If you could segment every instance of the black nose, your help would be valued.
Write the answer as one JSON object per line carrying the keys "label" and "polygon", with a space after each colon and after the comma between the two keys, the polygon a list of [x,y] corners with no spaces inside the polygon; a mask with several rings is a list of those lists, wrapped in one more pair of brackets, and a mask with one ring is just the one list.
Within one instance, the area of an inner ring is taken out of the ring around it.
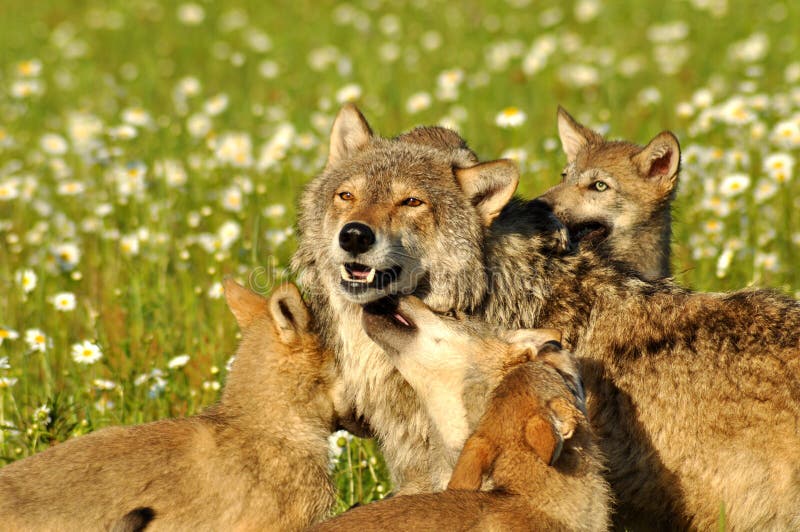
{"label": "black nose", "polygon": [[344,225],[339,234],[339,244],[342,249],[355,255],[368,251],[375,242],[375,235],[369,226],[359,222],[351,222]]}

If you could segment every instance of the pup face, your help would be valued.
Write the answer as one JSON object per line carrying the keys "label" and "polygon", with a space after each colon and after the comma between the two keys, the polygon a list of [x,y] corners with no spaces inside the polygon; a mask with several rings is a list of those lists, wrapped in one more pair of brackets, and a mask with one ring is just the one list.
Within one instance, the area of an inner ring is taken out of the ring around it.
{"label": "pup face", "polygon": [[484,230],[514,193],[518,180],[518,170],[512,162],[502,160],[477,165],[474,155],[454,132],[440,128],[423,128],[392,139],[377,138],[357,108],[347,105],[339,112],[332,130],[328,163],[323,173],[308,186],[301,201],[303,209],[299,222],[301,236],[295,266],[301,268],[314,264],[327,288],[356,303],[365,304],[389,295],[417,293],[437,309],[470,307],[481,298],[486,286],[481,247]]}
{"label": "pup face", "polygon": [[540,198],[552,207],[557,217],[569,227],[572,239],[600,241],[612,234],[630,229],[639,223],[649,221],[653,214],[666,208],[674,193],[678,178],[680,147],[674,135],[666,131],[656,136],[644,148],[626,141],[608,141],[596,132],[578,123],[563,108],[558,109],[558,127],[563,149],[567,157],[567,165],[562,173],[562,183],[550,189]]}
{"label": "pup face", "polygon": [[[451,377],[448,381],[459,382],[462,387],[467,371],[502,372],[504,367],[512,367],[533,357],[549,342],[558,342],[561,338],[560,332],[550,329],[527,329],[515,331],[505,331],[474,318],[458,313],[437,314],[421,300],[413,296],[406,296],[399,299],[396,305],[386,301],[365,307],[362,320],[366,334],[388,353],[396,366],[414,388],[423,389],[437,383],[437,378]],[[451,390],[454,395],[462,391],[457,387]]]}
{"label": "pup face", "polygon": [[301,410],[311,412],[323,419],[333,419],[333,408],[330,393],[334,372],[332,354],[323,348],[314,327],[314,320],[299,291],[293,284],[287,284],[276,288],[268,298],[255,293],[229,278],[223,282],[227,303],[241,329],[243,335],[226,388],[235,387],[239,393],[245,392],[273,398],[277,401],[294,404]]}

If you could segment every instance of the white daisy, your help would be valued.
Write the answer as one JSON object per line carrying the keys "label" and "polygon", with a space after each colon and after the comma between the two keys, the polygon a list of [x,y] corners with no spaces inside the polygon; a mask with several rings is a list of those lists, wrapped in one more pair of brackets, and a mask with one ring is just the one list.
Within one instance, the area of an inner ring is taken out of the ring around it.
{"label": "white daisy", "polygon": [[25,334],[25,341],[28,345],[30,350],[34,352],[45,352],[52,343],[40,329],[28,329]]}
{"label": "white daisy", "polygon": [[724,178],[721,183],[719,189],[720,194],[726,197],[731,197],[736,196],[742,193],[750,186],[751,180],[749,176],[745,174],[738,173],[736,174],[732,174]]}
{"label": "white daisy", "polygon": [[76,306],[76,300],[75,295],[69,292],[63,292],[55,295],[52,299],[52,303],[57,310],[62,312],[66,312],[74,310]]}
{"label": "white daisy", "polygon": [[75,362],[82,364],[93,364],[102,358],[102,352],[99,346],[87,340],[74,344],[71,351],[72,357]]}
{"label": "white daisy", "polygon": [[38,278],[34,271],[27,269],[23,269],[25,270],[18,271],[15,276],[15,280],[25,293],[29,293],[34,290],[37,285]]}
{"label": "white daisy", "polygon": [[[2,345],[5,340],[14,340],[18,338],[20,334],[14,330],[8,328],[0,327],[0,345]],[[6,361],[7,363],[7,358]]]}
{"label": "white daisy", "polygon": [[504,109],[496,116],[495,121],[498,126],[504,128],[514,128],[518,127],[524,123],[526,119],[526,114],[521,109],[512,106]]}
{"label": "white daisy", "polygon": [[186,365],[190,359],[190,356],[187,354],[183,354],[177,356],[173,358],[167,363],[167,367],[171,369],[175,369],[180,368]]}
{"label": "white daisy", "polygon": [[45,153],[52,155],[62,155],[66,153],[68,149],[67,141],[60,135],[53,133],[49,133],[42,136],[40,140],[40,146]]}
{"label": "white daisy", "polygon": [[343,104],[347,102],[352,102],[359,99],[362,95],[362,91],[361,87],[357,84],[348,84],[343,87],[337,91],[336,95],[336,99],[339,104]]}

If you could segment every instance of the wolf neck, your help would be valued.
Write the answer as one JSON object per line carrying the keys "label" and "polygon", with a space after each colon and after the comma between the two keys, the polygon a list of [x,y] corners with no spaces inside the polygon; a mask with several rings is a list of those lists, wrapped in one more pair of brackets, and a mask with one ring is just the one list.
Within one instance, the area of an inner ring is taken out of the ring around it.
{"label": "wolf neck", "polygon": [[572,254],[551,251],[548,247],[549,235],[542,225],[542,213],[528,202],[514,201],[507,206],[492,226],[486,248],[486,266],[489,272],[490,287],[482,310],[487,321],[510,328],[550,327],[562,330],[564,344],[573,351],[591,326],[591,314],[595,304],[605,290],[616,290],[620,282],[608,282],[615,274],[597,254],[591,251],[582,251]]}
{"label": "wolf neck", "polygon": [[[336,409],[341,414],[355,410],[355,416],[367,419],[374,434],[382,442],[382,450],[392,473],[394,484],[401,494],[431,490],[428,460],[428,452],[430,423],[422,404],[412,388],[394,367],[384,351],[367,337],[361,322],[361,307],[340,296],[338,286],[327,283],[323,290],[318,290],[311,302],[312,308],[325,334],[324,339],[335,352],[339,371],[338,375],[343,391]],[[314,273],[307,271],[303,280],[309,280]]]}
{"label": "wolf neck", "polygon": [[[291,396],[285,391],[267,387],[263,384],[275,379],[273,368],[265,367],[258,355],[263,353],[243,353],[239,350],[220,401],[212,413],[216,419],[240,432],[246,433],[265,442],[276,441],[288,442],[295,448],[307,451],[315,455],[319,455],[319,447],[327,445],[327,438],[331,431],[330,422],[325,421],[324,414],[312,415],[316,392],[308,389],[294,389]],[[266,453],[271,452],[259,446],[252,451]],[[265,405],[277,403],[282,406],[276,410]]]}
{"label": "wolf neck", "polygon": [[671,252],[671,217],[668,204],[665,209],[653,213],[649,220],[632,227],[616,229],[609,239],[610,254],[612,258],[617,259],[630,265],[645,278],[651,280],[671,276],[670,260]]}

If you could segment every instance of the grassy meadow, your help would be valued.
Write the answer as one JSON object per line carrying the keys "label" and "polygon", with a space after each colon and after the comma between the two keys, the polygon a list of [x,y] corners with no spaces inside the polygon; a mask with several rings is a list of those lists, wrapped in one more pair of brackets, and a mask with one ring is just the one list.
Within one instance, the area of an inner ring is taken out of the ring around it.
{"label": "grassy meadow", "polygon": [[[683,148],[683,167],[675,217],[674,267],[678,282],[702,290],[725,290],[756,284],[800,296],[800,167],[800,3],[789,1],[692,0],[688,1],[516,0],[477,2],[356,0],[348,3],[293,1],[160,2],[155,0],[57,1],[2,0],[0,24],[0,464],[29,456],[59,441],[103,427],[191,414],[216,400],[237,341],[237,328],[221,297],[222,276],[230,274],[264,292],[289,275],[288,266],[295,244],[296,199],[303,185],[324,166],[330,124],[341,102],[356,101],[377,132],[390,136],[420,124],[445,124],[460,131],[482,158],[514,157],[522,167],[521,194],[531,197],[558,182],[564,160],[556,134],[556,105],[564,105],[576,118],[612,136],[644,143],[665,128],[676,132]],[[331,437],[331,457],[340,493],[339,509],[380,497],[392,488],[375,444],[339,433]]]}

